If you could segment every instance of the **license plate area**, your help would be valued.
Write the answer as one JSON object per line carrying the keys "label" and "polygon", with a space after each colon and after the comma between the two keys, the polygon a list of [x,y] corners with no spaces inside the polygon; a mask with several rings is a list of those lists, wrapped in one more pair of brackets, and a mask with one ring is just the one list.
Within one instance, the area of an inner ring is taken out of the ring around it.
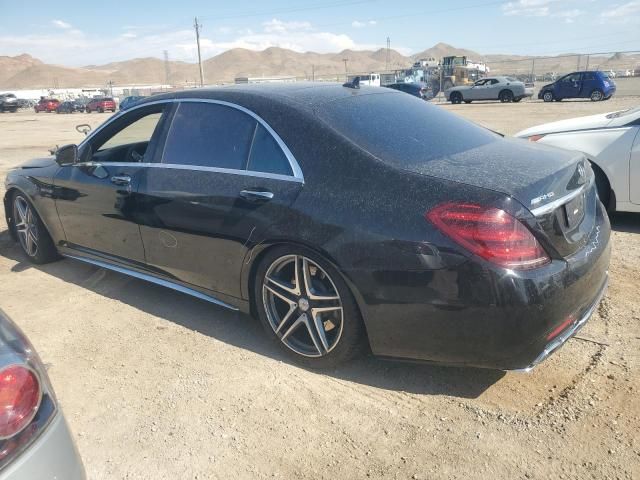
{"label": "license plate area", "polygon": [[584,217],[584,207],[585,203],[584,192],[573,199],[566,203],[563,207],[567,230],[571,230],[578,226],[581,222]]}

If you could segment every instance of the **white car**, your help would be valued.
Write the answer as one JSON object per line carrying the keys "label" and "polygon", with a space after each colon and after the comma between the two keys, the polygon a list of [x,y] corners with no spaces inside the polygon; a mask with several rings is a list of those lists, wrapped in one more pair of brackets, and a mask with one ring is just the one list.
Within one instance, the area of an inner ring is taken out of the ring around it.
{"label": "white car", "polygon": [[590,161],[595,172],[598,193],[601,200],[610,212],[617,211],[640,212],[640,106],[626,110],[565,120],[536,126],[519,132],[514,136],[566,149],[581,151]]}

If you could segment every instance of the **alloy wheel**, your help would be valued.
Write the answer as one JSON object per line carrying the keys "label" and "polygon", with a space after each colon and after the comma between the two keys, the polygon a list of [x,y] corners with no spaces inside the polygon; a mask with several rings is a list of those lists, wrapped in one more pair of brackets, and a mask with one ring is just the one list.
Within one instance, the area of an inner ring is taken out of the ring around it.
{"label": "alloy wheel", "polygon": [[24,197],[17,195],[14,201],[14,215],[16,232],[18,236],[21,245],[26,254],[30,257],[35,257],[38,252],[38,228],[35,215],[32,208]]}
{"label": "alloy wheel", "polygon": [[591,100],[594,101],[601,101],[603,97],[603,93],[598,90],[594,90],[591,94]]}
{"label": "alloy wheel", "polygon": [[306,357],[321,357],[330,353],[340,341],[343,329],[343,309],[341,297],[333,281],[324,269],[314,261],[302,255],[286,255],[275,260],[268,269],[265,275],[262,288],[263,304],[269,324],[282,343],[296,353]]}

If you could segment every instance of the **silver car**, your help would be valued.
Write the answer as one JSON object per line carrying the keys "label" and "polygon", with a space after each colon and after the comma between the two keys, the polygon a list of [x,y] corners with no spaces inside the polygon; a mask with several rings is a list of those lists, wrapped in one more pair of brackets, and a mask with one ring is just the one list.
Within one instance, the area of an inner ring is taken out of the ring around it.
{"label": "silver car", "polygon": [[51,386],[47,373],[39,357],[27,339],[17,326],[0,310],[0,480],[40,480],[51,479],[82,480],[86,478],[83,465]]}
{"label": "silver car", "polygon": [[470,85],[452,87],[445,92],[446,97],[451,103],[458,104],[463,102],[470,103],[475,100],[499,100],[504,103],[513,102],[518,102],[524,98],[533,96],[533,87],[528,87],[522,82],[511,77],[498,76],[500,77],[490,77],[477,80],[474,84]]}

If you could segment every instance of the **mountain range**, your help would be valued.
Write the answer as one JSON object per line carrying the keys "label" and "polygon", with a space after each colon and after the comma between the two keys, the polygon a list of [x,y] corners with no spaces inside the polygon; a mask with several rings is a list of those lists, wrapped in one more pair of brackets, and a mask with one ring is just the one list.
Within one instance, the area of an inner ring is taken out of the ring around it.
{"label": "mountain range", "polygon": [[[491,65],[494,73],[503,70],[508,73],[506,66],[515,66],[525,72],[531,69],[531,57],[510,55],[483,55],[470,50],[460,49],[443,42],[412,56],[405,56],[394,50],[347,50],[337,53],[298,52],[273,46],[260,52],[237,47],[203,61],[205,83],[212,84],[233,82],[234,78],[240,76],[293,76],[305,78],[344,80],[345,62],[349,72],[360,73],[408,68],[416,59],[432,57],[438,59],[447,55],[465,55],[471,60],[485,62]],[[198,64],[170,60],[166,65],[163,59],[148,57],[97,65],[75,67],[47,64],[26,54],[13,57],[0,56],[0,89],[94,87],[104,86],[110,81],[117,85],[171,84],[176,85],[195,84],[199,78]],[[564,71],[576,69],[576,57],[556,57],[542,61],[536,60],[536,71]],[[616,55],[609,57],[598,57],[600,68],[615,60]],[[630,64],[640,62],[640,56],[623,56],[623,61]]]}

